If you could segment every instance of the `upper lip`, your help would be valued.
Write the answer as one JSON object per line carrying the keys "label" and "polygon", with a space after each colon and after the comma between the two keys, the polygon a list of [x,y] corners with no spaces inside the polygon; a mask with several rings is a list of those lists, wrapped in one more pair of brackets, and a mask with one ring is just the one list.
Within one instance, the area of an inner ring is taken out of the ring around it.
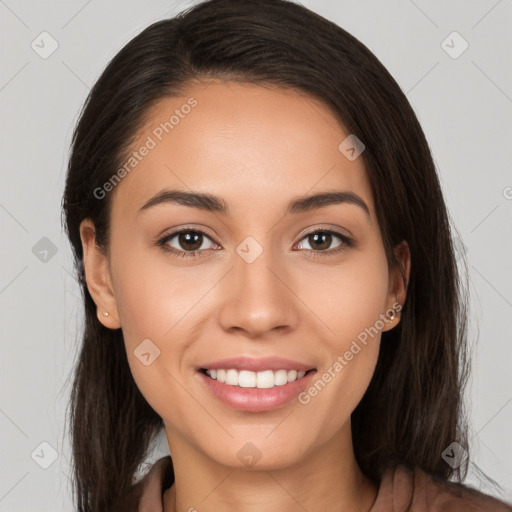
{"label": "upper lip", "polygon": [[233,357],[235,358],[230,358],[202,364],[198,369],[226,369],[247,370],[255,372],[270,370],[276,371],[281,369],[288,370],[307,371],[314,368],[313,365],[301,363],[296,361],[278,357],[253,358],[249,357]]}

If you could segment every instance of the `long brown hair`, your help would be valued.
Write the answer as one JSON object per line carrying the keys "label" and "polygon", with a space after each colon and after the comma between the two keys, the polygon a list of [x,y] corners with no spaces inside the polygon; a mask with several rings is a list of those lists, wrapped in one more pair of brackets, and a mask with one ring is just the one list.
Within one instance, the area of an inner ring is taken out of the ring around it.
{"label": "long brown hair", "polygon": [[135,471],[147,455],[150,442],[163,427],[163,421],[138,391],[129,368],[121,330],[108,330],[96,319],[96,307],[84,282],[79,224],[87,217],[96,225],[97,244],[108,252],[110,195],[100,200],[93,193],[118,171],[150,108],[160,99],[182,94],[193,80],[221,79],[292,88],[324,102],[350,132],[366,145],[362,156],[371,185],[389,267],[397,269],[393,248],[405,239],[410,246],[412,267],[400,323],[393,330],[383,333],[377,367],[367,391],[351,416],[355,456],[363,472],[377,483],[386,468],[398,462],[418,467],[443,480],[464,480],[469,460],[454,470],[440,455],[454,441],[469,452],[463,395],[468,375],[467,314],[466,287],[457,266],[451,225],[428,143],[412,108],[402,90],[378,59],[357,39],[338,26],[302,6],[286,0],[209,0],[187,10],[174,18],[156,22],[132,39],[110,62],[88,96],[74,133],[63,201],[66,230],[72,246],[84,301],[85,323],[80,353],[76,364],[70,406],[75,499],[79,511],[90,512],[121,509],[122,499],[130,492]]}

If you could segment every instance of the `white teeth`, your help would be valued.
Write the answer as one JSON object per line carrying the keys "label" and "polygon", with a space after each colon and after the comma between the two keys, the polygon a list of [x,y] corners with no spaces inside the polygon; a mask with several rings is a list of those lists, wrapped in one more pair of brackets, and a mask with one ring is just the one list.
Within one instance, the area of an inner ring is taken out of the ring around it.
{"label": "white teeth", "polygon": [[257,381],[257,375],[255,372],[244,370],[243,370],[239,372],[237,384],[241,387],[256,387]]}
{"label": "white teeth", "polygon": [[262,371],[256,374],[256,387],[261,388],[273,388],[278,383],[275,383],[275,376],[274,372],[270,370]]}
{"label": "white teeth", "polygon": [[212,378],[226,384],[234,386],[238,386],[246,388],[255,388],[266,389],[287,384],[304,377],[306,371],[289,370],[276,370],[278,371],[267,370],[259,372],[254,372],[246,370],[238,371],[234,369],[214,369],[210,370],[206,370],[206,374]]}
{"label": "white teeth", "polygon": [[232,369],[228,369],[226,372],[225,381],[225,383],[231,385],[235,386],[238,385],[238,381],[239,381],[238,377],[238,373],[236,370]]}

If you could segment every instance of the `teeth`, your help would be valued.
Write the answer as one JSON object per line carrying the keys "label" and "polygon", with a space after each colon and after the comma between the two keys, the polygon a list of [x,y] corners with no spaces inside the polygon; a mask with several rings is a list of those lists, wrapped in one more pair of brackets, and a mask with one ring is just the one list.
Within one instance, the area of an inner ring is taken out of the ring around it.
{"label": "teeth", "polygon": [[264,389],[284,385],[304,377],[306,371],[286,370],[276,370],[278,371],[267,370],[259,372],[254,372],[246,370],[238,371],[234,369],[214,369],[210,370],[206,370],[206,374],[218,381],[229,385],[247,388],[256,388]]}

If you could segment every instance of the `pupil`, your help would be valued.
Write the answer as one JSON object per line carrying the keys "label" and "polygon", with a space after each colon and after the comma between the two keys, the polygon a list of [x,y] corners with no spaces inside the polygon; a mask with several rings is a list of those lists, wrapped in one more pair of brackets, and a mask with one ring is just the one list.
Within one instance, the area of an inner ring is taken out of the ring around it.
{"label": "pupil", "polygon": [[[329,248],[332,236],[333,235],[331,235],[327,233],[316,233],[312,235],[310,235],[310,239],[312,238],[317,245],[317,249],[325,249]],[[323,238],[323,242],[318,243],[319,238]],[[314,243],[313,245],[310,240],[310,244],[313,248],[314,247]]]}
{"label": "pupil", "polygon": [[[192,251],[197,250],[201,247],[202,243],[201,239],[202,235],[200,233],[190,232],[185,233],[181,233],[179,236],[179,242],[182,247],[190,249]],[[192,247],[190,244],[192,239],[195,239],[195,245]]]}

